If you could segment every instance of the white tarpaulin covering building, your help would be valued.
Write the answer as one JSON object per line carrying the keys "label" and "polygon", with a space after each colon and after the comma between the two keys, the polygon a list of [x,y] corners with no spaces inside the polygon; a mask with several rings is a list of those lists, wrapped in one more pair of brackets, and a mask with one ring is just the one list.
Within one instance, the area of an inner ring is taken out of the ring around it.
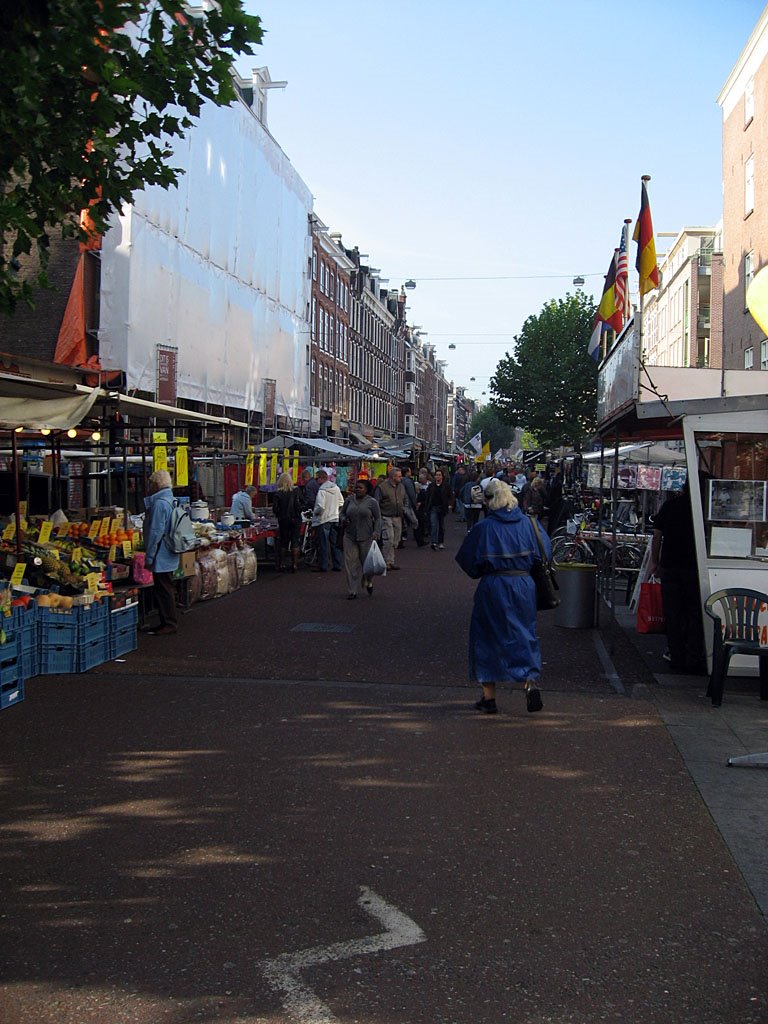
{"label": "white tarpaulin covering building", "polygon": [[280,148],[244,102],[238,101],[223,109],[207,103],[196,126],[176,146],[173,164],[186,170],[176,189],[150,188],[139,194],[103,240],[99,353],[102,365],[127,371],[127,388],[157,394],[158,344],[178,348],[176,393],[180,398],[251,411],[263,411],[264,379],[275,380],[275,413],[308,420],[309,274],[311,193]]}

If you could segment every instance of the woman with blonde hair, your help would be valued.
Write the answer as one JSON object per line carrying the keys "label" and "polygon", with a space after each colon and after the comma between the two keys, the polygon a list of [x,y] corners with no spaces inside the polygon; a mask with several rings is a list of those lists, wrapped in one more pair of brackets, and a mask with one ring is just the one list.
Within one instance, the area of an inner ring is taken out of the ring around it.
{"label": "woman with blonde hair", "polygon": [[302,502],[300,490],[294,486],[292,476],[285,471],[278,479],[272,505],[273,512],[277,519],[279,530],[279,539],[278,570],[289,570],[288,553],[290,548],[292,558],[291,569],[292,573],[297,573],[300,550],[300,538]]}
{"label": "woman with blonde hair", "polygon": [[[509,485],[498,479],[491,479],[485,490],[486,516],[467,533],[455,560],[470,577],[480,581],[475,592],[470,628],[469,655],[469,679],[482,685],[482,697],[473,707],[487,714],[497,713],[496,688],[499,683],[522,683],[525,691],[527,711],[536,712],[544,707],[537,681],[541,671],[541,656],[536,635],[536,589],[529,572],[534,562],[542,559],[530,519],[523,514]],[[541,530],[546,553],[549,558],[549,537]]]}

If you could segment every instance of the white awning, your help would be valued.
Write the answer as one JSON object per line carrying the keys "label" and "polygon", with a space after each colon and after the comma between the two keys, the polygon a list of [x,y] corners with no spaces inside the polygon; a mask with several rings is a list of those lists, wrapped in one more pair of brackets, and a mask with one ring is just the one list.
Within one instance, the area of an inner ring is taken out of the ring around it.
{"label": "white awning", "polygon": [[138,415],[169,421],[174,420],[203,423],[247,429],[248,424],[225,417],[221,417],[180,408],[109,391],[104,389],[100,393],[100,398],[107,399],[112,406],[127,414],[134,413]]}
{"label": "white awning", "polygon": [[11,429],[22,427],[33,430],[48,429],[64,430],[76,426],[88,416],[99,394],[99,390],[74,383],[44,381],[12,374],[0,374],[0,428]]}

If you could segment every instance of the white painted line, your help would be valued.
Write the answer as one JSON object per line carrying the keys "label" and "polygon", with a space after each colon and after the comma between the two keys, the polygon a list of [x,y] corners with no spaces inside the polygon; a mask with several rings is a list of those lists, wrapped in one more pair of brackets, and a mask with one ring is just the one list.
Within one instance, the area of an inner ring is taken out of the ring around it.
{"label": "white painted line", "polygon": [[291,1021],[297,1024],[334,1024],[335,1019],[329,1010],[301,980],[298,974],[304,969],[318,964],[349,959],[356,956],[417,944],[426,940],[426,935],[413,921],[367,887],[362,887],[358,904],[383,925],[385,931],[375,935],[282,955],[261,964],[262,973],[272,988],[282,994],[283,1006]]}

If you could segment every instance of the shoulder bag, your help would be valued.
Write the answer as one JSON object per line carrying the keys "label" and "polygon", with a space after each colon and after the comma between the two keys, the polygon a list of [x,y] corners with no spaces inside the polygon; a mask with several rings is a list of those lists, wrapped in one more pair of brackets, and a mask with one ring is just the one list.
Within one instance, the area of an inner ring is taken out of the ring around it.
{"label": "shoulder bag", "polygon": [[530,521],[537,541],[541,561],[534,561],[530,571],[536,587],[537,610],[547,610],[555,608],[560,604],[560,598],[557,592],[559,588],[555,577],[555,573],[550,560],[546,558],[546,553],[540,533],[540,528],[536,518],[532,517]]}

